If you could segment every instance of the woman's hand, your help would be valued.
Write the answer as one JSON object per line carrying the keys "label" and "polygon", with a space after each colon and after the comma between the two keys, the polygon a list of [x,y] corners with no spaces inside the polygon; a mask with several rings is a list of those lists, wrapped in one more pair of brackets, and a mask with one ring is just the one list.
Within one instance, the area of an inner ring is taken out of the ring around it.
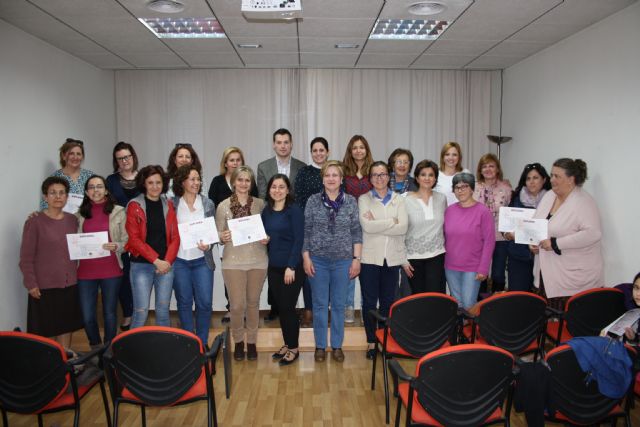
{"label": "woman's hand", "polygon": [[266,245],[269,243],[270,239],[270,237],[268,236],[264,239],[260,240],[260,242],[261,244]]}
{"label": "woman's hand", "polygon": [[109,251],[114,252],[116,251],[118,247],[117,243],[111,242],[110,242],[102,245],[102,248]]}
{"label": "woman's hand", "polygon": [[487,279],[487,275],[481,273],[477,273],[475,277],[475,280],[481,281],[481,282]]}
{"label": "woman's hand", "polygon": [[625,333],[624,333],[627,340],[633,341],[636,337],[636,332],[631,328],[627,327],[626,329],[625,327]]}
{"label": "woman's hand", "polygon": [[290,268],[286,268],[285,270],[284,277],[284,282],[287,286],[288,285],[292,284],[295,280],[295,270],[294,270]]}
{"label": "woman's hand", "polygon": [[508,241],[513,241],[514,239],[514,233],[510,232],[505,232],[504,234],[503,232],[503,237]]}
{"label": "woman's hand", "polygon": [[209,250],[210,246],[209,244],[205,244],[201,241],[200,240],[197,244],[198,249],[199,249],[203,252]]}
{"label": "woman's hand", "polygon": [[407,277],[412,278],[413,276],[414,269],[410,263],[403,265],[402,266],[402,267]]}
{"label": "woman's hand", "polygon": [[156,268],[157,273],[161,274],[165,274],[169,272],[171,268],[171,264],[168,262],[159,258],[153,263]]}
{"label": "woman's hand", "polygon": [[41,295],[39,288],[33,288],[28,290],[28,292],[30,296],[36,299],[40,299]]}
{"label": "woman's hand", "polygon": [[370,210],[363,214],[363,217],[368,220],[374,220],[374,216],[372,212]]}
{"label": "woman's hand", "polygon": [[231,232],[228,230],[226,230],[219,233],[219,240],[224,244],[225,244],[231,241]]}
{"label": "woman's hand", "polygon": [[312,260],[308,257],[304,257],[303,260],[303,266],[305,273],[308,277],[314,277],[315,273],[315,269]]}
{"label": "woman's hand", "polygon": [[532,253],[536,255],[539,253],[539,246],[535,245],[529,245],[529,248]]}
{"label": "woman's hand", "polygon": [[351,265],[349,269],[349,277],[350,279],[354,279],[356,277],[360,274],[361,267],[361,263],[359,259],[354,258]]}
{"label": "woman's hand", "polygon": [[542,249],[547,251],[551,251],[553,250],[552,248],[551,241],[550,239],[547,239],[540,241],[538,246]]}

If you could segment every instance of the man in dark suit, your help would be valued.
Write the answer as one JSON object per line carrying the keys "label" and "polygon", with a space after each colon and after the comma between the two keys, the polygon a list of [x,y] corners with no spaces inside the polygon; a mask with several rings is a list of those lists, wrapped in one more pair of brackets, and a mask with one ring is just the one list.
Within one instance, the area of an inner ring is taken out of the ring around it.
{"label": "man in dark suit", "polygon": [[292,137],[289,130],[282,128],[274,132],[273,137],[273,148],[275,156],[260,163],[257,169],[257,182],[259,197],[263,200],[267,193],[267,183],[272,176],[278,173],[282,173],[287,175],[293,187],[298,171],[307,165],[301,161],[292,157]]}
{"label": "man in dark suit", "polygon": [[[284,174],[289,178],[291,185],[291,193],[293,194],[293,187],[297,173],[301,169],[307,165],[299,160],[292,157],[292,137],[289,130],[282,128],[275,131],[273,135],[273,149],[275,153],[274,157],[264,161],[259,164],[257,170],[257,182],[259,197],[264,200],[268,191],[267,184],[273,175],[280,173]],[[269,314],[265,317],[265,321],[270,321],[276,319],[279,314],[272,291],[272,287],[268,286],[268,303],[272,306]]]}

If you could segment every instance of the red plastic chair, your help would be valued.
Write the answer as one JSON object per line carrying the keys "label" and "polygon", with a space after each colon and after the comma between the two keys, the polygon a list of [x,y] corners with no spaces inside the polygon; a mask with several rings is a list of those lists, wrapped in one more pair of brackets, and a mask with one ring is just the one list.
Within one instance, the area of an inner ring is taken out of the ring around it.
{"label": "red plastic chair", "polygon": [[207,418],[209,427],[217,425],[217,420],[212,379],[212,369],[224,339],[224,333],[216,337],[209,352],[206,352],[199,338],[192,333],[179,329],[167,327],[154,327],[149,326],[134,329],[119,335],[112,341],[110,353],[105,355],[106,368],[114,409],[114,426],[117,426],[119,405],[125,403],[141,406],[142,426],[146,425],[145,407],[149,406],[156,407],[170,407],[200,400],[207,401]]}
{"label": "red plastic chair", "polygon": [[86,366],[80,374],[75,367],[85,364],[95,356],[101,358],[105,348],[98,349],[70,361],[64,348],[54,340],[28,333],[18,332],[0,332],[0,405],[4,426],[8,426],[7,412],[37,415],[39,427],[43,426],[43,414],[74,409],[74,427],[79,425],[81,399],[89,393],[94,386],[99,384],[102,396],[108,426],[111,426],[111,422],[103,372],[95,367]]}
{"label": "red plastic chair", "polygon": [[399,393],[395,423],[395,427],[399,426],[402,406],[406,407],[406,425],[450,426],[469,427],[500,423],[509,426],[515,365],[514,356],[509,352],[498,347],[478,344],[464,344],[435,351],[421,358],[416,367],[414,376],[407,375],[396,359],[390,362],[392,373],[404,382],[399,385]]}
{"label": "red plastic chair", "polygon": [[[455,298],[441,293],[420,293],[399,299],[391,306],[388,319],[382,316],[373,309],[369,314],[377,321],[385,326],[376,331],[376,356],[373,360],[371,387],[374,391],[377,356],[378,352],[382,354],[385,398],[386,423],[389,424],[389,411],[388,362],[391,358],[408,358],[417,359],[430,352],[449,345],[456,344],[456,327],[459,323],[458,304]],[[394,395],[397,390],[397,385],[394,381]]]}
{"label": "red plastic chair", "polygon": [[543,353],[544,343],[544,334],[547,318],[547,303],[544,298],[529,292],[514,291],[494,295],[478,303],[478,315],[465,314],[472,322],[463,328],[463,335],[472,343],[493,345],[504,349],[517,356],[528,353],[535,352],[534,360]]}
{"label": "red plastic chair", "polygon": [[559,318],[559,322],[548,322],[546,333],[554,342],[556,346],[574,337],[585,336],[598,336],[603,328],[625,313],[624,294],[621,290],[613,288],[594,288],[576,294],[567,300],[564,313],[554,310],[555,317]]}
{"label": "red plastic chair", "polygon": [[[613,399],[603,395],[599,392],[597,383],[594,379],[587,386],[585,382],[585,374],[580,367],[572,348],[566,344],[555,348],[548,353],[545,359],[550,367],[552,384],[551,388],[552,392],[551,401],[554,412],[545,414],[545,418],[549,421],[571,425],[589,425],[602,423],[608,421],[614,423],[617,418],[623,418],[627,427],[632,425],[629,417],[630,405],[633,399],[633,380],[626,395],[626,402],[623,407],[624,397],[620,399]],[[627,350],[632,358],[636,358],[636,350],[626,345]]]}

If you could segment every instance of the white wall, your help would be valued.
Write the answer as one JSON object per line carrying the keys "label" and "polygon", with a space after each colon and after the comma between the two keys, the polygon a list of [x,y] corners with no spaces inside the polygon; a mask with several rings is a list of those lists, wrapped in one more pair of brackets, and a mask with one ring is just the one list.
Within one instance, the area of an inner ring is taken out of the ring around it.
{"label": "white wall", "polygon": [[599,203],[604,232],[605,282],[610,285],[631,280],[640,269],[637,240],[640,236],[640,190],[636,172],[640,151],[640,8],[639,2],[507,69],[504,76],[504,99],[503,134],[514,137],[512,142],[502,147],[502,163],[507,176],[516,184],[524,164],[539,161],[549,169],[554,160],[561,157],[581,158],[587,162],[589,177],[584,187]]}
{"label": "white wall", "polygon": [[0,269],[3,279],[0,288],[0,330],[12,328],[17,325],[25,328],[27,295],[18,266],[22,226],[27,215],[38,207],[41,181],[58,167],[58,148],[67,136],[84,140],[87,157],[84,166],[101,174],[110,173],[111,151],[116,139],[114,81],[113,72],[100,70],[0,20],[0,123],[3,159],[3,165],[0,169],[0,180],[3,184],[3,208],[0,212]]}

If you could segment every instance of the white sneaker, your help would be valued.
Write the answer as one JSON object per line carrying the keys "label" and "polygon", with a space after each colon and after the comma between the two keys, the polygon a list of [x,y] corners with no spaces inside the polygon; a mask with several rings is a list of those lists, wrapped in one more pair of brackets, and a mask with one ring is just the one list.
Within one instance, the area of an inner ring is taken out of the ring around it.
{"label": "white sneaker", "polygon": [[354,309],[352,306],[348,306],[345,310],[345,314],[344,321],[345,324],[351,324],[355,323],[355,316]]}

